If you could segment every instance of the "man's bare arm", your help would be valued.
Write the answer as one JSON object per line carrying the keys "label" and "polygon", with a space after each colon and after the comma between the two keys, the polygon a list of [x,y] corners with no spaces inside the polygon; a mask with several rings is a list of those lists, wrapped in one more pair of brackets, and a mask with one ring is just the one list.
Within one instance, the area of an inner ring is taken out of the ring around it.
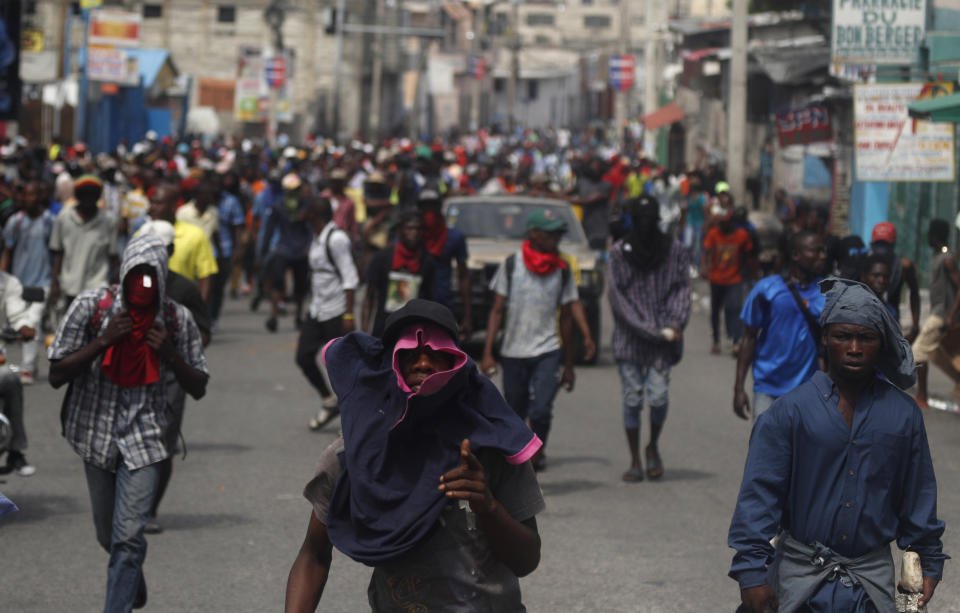
{"label": "man's bare arm", "polygon": [[332,559],[332,545],[329,539],[326,526],[311,511],[307,533],[289,573],[286,588],[285,613],[313,613],[317,608],[327,580]]}

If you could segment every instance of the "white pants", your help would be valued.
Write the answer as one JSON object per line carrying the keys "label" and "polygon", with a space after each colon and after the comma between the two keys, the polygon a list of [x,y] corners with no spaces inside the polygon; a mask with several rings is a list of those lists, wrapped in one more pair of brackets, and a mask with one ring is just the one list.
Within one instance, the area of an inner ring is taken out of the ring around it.
{"label": "white pants", "polygon": [[46,305],[46,301],[49,296],[49,288],[44,286],[44,302],[28,302],[27,319],[27,325],[36,331],[34,339],[22,342],[22,363],[20,368],[36,376],[37,368],[38,356],[43,338],[42,329],[42,321]]}

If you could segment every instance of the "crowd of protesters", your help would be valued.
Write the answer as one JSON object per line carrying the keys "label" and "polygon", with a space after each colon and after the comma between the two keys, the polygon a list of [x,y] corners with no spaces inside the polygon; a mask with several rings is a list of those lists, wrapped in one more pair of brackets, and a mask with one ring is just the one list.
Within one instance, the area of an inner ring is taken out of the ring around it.
{"label": "crowd of protesters", "polygon": [[[780,237],[761,236],[715,166],[670,173],[641,156],[626,157],[594,134],[548,130],[511,138],[482,131],[448,142],[391,141],[340,146],[320,140],[271,147],[249,140],[172,139],[149,134],[141,141],[93,156],[82,143],[41,148],[16,139],[2,147],[5,171],[0,188],[2,316],[24,348],[20,368],[0,371],[0,394],[15,434],[2,472],[31,476],[23,424],[23,387],[37,380],[40,343],[48,340],[51,384],[68,386],[62,416],[63,434],[83,460],[99,542],[111,556],[106,610],[128,611],[146,603],[144,533],[162,532],[157,509],[169,482],[186,396],[203,397],[208,379],[204,347],[216,338],[225,299],[245,297],[254,312],[266,305],[265,329],[276,334],[286,312],[299,334],[294,360],[320,398],[308,426],[319,431],[343,412],[343,434],[324,454],[320,470],[305,492],[314,507],[303,548],[289,576],[288,610],[313,610],[323,591],[332,545],[376,568],[369,593],[374,610],[389,610],[404,574],[398,555],[428,556],[426,534],[452,510],[446,498],[465,501],[441,538],[457,540],[480,518],[495,551],[482,610],[521,606],[517,580],[540,562],[535,516],[543,507],[534,472],[544,470],[554,399],[560,388],[573,389],[575,360],[597,352],[569,260],[559,247],[568,224],[543,206],[526,216],[524,245],[500,264],[488,285],[494,297],[478,365],[457,347],[474,332],[467,238],[443,218],[442,202],[455,195],[520,195],[564,199],[576,208],[591,249],[609,262],[609,298],[614,320],[612,349],[622,384],[623,420],[630,460],[622,481],[657,480],[666,473],[658,442],[667,418],[671,369],[681,360],[697,277],[709,284],[711,353],[723,354],[723,328],[735,358],[733,412],[759,424],[730,537],[739,554],[730,573],[740,581],[747,610],[762,610],[774,601],[764,575],[773,528],[757,519],[775,511],[797,513],[785,493],[765,507],[745,499],[763,478],[789,482],[790,470],[772,476],[763,461],[798,427],[792,416],[799,398],[840,385],[838,405],[846,423],[865,388],[861,366],[900,384],[897,367],[913,368],[901,354],[838,368],[836,361],[858,350],[851,337],[892,350],[910,340],[920,366],[919,404],[927,403],[926,364],[935,363],[960,384],[943,336],[958,318],[960,273],[948,246],[949,224],[939,219],[930,225],[932,316],[920,327],[917,269],[895,252],[896,228],[879,223],[868,246],[855,237],[830,236],[827,211],[776,192],[776,214],[784,226]],[[936,522],[926,497],[910,510],[926,531],[911,540],[886,523],[863,540],[871,546],[897,536],[925,552],[928,576],[938,578],[942,562]],[[467,423],[432,414],[406,422],[406,401],[422,394],[425,410],[436,393],[478,419]],[[391,428],[373,427],[359,398],[383,393],[375,378],[391,389]],[[359,502],[333,485],[345,478],[373,515],[387,505],[398,519],[416,517],[409,525],[355,522]],[[371,463],[438,468],[440,482],[421,492],[414,474],[365,474]],[[435,448],[398,456],[389,441],[435,430],[445,437]],[[863,547],[841,547],[815,516],[806,535],[822,536],[846,556],[861,555]],[[855,586],[852,594],[812,592],[826,604],[878,596]],[[825,299],[820,283],[828,275],[864,281],[841,286]],[[433,561],[427,571],[452,584],[472,582]],[[923,422],[875,423],[876,428],[908,427],[917,449]],[[899,330],[902,287],[909,290],[911,325]],[[649,407],[650,440],[640,454],[641,413]],[[836,316],[847,299],[865,308],[857,317]],[[442,590],[420,595],[442,610],[450,596]],[[415,495],[397,502],[390,487],[414,488]],[[883,388],[885,404],[901,407],[907,401]],[[929,457],[900,456],[922,473]],[[573,330],[580,331],[584,356],[574,356]],[[502,369],[503,398],[488,382]],[[452,566],[476,563],[467,550]],[[752,369],[753,399],[746,395],[746,376]],[[804,544],[785,537],[786,545],[802,553]],[[329,350],[338,362],[325,377]],[[357,384],[355,372],[369,371],[369,380]]]}

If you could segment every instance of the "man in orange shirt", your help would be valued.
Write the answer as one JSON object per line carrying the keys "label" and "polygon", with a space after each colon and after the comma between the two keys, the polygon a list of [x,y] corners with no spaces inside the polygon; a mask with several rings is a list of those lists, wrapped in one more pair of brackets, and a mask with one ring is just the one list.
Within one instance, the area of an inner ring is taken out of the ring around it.
{"label": "man in orange shirt", "polygon": [[718,219],[718,223],[708,231],[703,243],[701,270],[709,280],[711,288],[711,322],[713,337],[711,353],[716,354],[721,353],[720,340],[720,310],[724,311],[727,335],[732,339],[734,355],[738,352],[742,331],[742,324],[739,318],[739,312],[743,302],[741,265],[753,246],[752,242],[747,231],[734,225],[732,220],[733,208],[725,208]]}

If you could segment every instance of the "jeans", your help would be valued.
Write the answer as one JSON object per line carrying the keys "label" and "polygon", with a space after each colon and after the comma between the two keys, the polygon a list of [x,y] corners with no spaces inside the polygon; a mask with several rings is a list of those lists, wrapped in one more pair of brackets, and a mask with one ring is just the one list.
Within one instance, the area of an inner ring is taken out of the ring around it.
{"label": "jeans", "polygon": [[531,358],[502,358],[504,398],[522,419],[529,419],[533,432],[546,444],[552,420],[552,405],[559,387],[559,371],[561,359],[561,350],[556,350]]}
{"label": "jeans", "polygon": [[699,266],[703,237],[703,223],[693,224],[688,221],[684,227],[683,232],[683,244],[689,250],[690,260],[695,266]]}
{"label": "jeans", "polygon": [[651,366],[642,366],[626,361],[617,362],[622,385],[624,428],[636,428],[640,426],[639,414],[643,406],[645,393],[651,414],[651,422],[658,425],[665,423],[669,401],[668,393],[670,374],[669,366],[660,371]]}
{"label": "jeans", "polygon": [[752,416],[753,420],[754,420],[762,413],[769,409],[773,402],[777,400],[780,397],[757,392],[754,393]]}
{"label": "jeans", "polygon": [[217,323],[222,308],[226,286],[232,273],[232,258],[228,257],[222,257],[217,259],[218,269],[218,273],[211,278],[210,297],[210,316],[213,323]]}
{"label": "jeans", "polygon": [[318,366],[317,355],[327,342],[343,335],[343,329],[342,316],[338,316],[325,321],[318,321],[312,318],[305,319],[302,323],[296,350],[296,362],[313,387],[320,393],[321,397],[326,398],[332,394]]}
{"label": "jeans", "polygon": [[104,613],[128,613],[132,608],[137,592],[147,548],[147,543],[143,532],[157,489],[160,468],[155,464],[133,470],[128,469],[121,460],[115,473],[85,463],[85,472],[92,506],[94,523],[98,542],[110,555],[108,568],[106,598]]}
{"label": "jeans", "polygon": [[11,450],[21,452],[27,448],[27,440],[24,423],[24,400],[23,387],[19,375],[11,371],[9,366],[3,365],[0,369],[0,400],[2,400],[2,410],[10,422],[12,433]]}
{"label": "jeans", "polygon": [[720,345],[720,310],[724,312],[727,335],[732,339],[734,343],[738,343],[743,333],[740,312],[743,300],[741,289],[742,284],[738,283],[731,285],[719,285],[711,283],[711,322],[714,345]]}

